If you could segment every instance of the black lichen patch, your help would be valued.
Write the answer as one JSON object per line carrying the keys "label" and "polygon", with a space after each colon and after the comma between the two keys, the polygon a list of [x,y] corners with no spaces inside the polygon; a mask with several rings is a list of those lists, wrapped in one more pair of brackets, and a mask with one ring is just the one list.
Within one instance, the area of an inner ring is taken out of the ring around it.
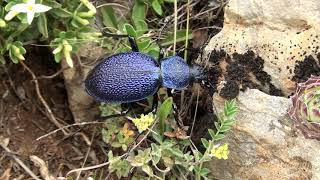
{"label": "black lichen patch", "polygon": [[213,50],[210,55],[209,60],[212,64],[213,62],[213,65],[218,65],[222,59],[226,58],[228,56],[224,50],[219,51]]}
{"label": "black lichen patch", "polygon": [[[253,51],[249,51],[244,54],[233,53],[232,60],[228,64],[226,68],[225,80],[226,82],[220,92],[220,96],[226,99],[232,99],[236,97],[239,93],[239,89],[244,90],[247,88],[256,88],[261,90],[272,95],[281,96],[283,95],[282,91],[276,88],[271,82],[271,76],[263,70],[264,66],[264,60],[260,57],[255,55]],[[258,82],[258,83],[252,81],[252,74]]]}
{"label": "black lichen patch", "polygon": [[233,99],[238,96],[239,92],[239,86],[237,82],[230,80],[232,81],[227,81],[227,82],[221,90],[219,95],[224,98],[229,100]]}
{"label": "black lichen patch", "polygon": [[226,53],[226,52],[222,50],[223,51],[219,51],[213,50],[215,51],[212,51],[209,57],[209,60],[212,64],[208,71],[208,80],[209,86],[211,86],[209,93],[211,95],[215,94],[214,93],[217,89],[217,85],[220,77],[222,73],[222,71],[220,68],[220,62],[227,58],[231,59],[230,58]]}
{"label": "black lichen patch", "polygon": [[[312,75],[320,76],[320,67],[319,62],[318,62],[310,55],[311,56],[307,56],[303,61],[297,62],[295,66],[294,73],[295,74],[292,79],[294,81],[299,83],[304,82]],[[318,60],[320,57],[320,52],[317,56]]]}

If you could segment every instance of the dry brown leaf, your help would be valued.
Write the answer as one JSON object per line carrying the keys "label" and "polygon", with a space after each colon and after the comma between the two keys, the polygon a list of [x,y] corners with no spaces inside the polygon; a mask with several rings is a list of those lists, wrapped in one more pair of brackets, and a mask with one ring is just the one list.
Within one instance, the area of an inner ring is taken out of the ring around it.
{"label": "dry brown leaf", "polygon": [[9,169],[6,169],[4,173],[0,176],[0,180],[9,180],[11,175],[11,168],[7,168]]}

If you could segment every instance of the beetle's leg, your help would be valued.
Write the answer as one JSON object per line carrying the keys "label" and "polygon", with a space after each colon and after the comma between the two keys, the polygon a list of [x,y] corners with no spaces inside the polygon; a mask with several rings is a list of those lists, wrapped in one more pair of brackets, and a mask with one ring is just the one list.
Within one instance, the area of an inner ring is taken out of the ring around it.
{"label": "beetle's leg", "polygon": [[132,51],[137,52],[139,52],[138,46],[135,40],[136,39],[128,35],[122,34],[115,34],[104,31],[103,30],[102,34],[107,37],[113,37],[124,38],[128,38],[129,44],[130,42],[130,46],[132,50]]}
{"label": "beetle's leg", "polygon": [[132,51],[137,52],[139,52],[138,46],[135,40],[136,39],[130,36],[128,36],[128,38]]}
{"label": "beetle's leg", "polygon": [[102,31],[102,35],[108,37],[114,37],[123,38],[127,38],[128,36],[129,35],[121,34],[116,34],[105,31]]}
{"label": "beetle's leg", "polygon": [[[177,123],[179,124],[183,124],[184,123],[180,122],[179,113],[177,106],[173,101],[172,107],[173,111],[173,113],[174,117]],[[167,87],[167,92],[168,96],[173,98],[172,91],[171,93],[172,89],[168,88]]]}
{"label": "beetle's leg", "polygon": [[158,105],[158,99],[159,101],[158,96],[158,95],[156,92],[153,96],[152,108],[152,112],[156,112]]}

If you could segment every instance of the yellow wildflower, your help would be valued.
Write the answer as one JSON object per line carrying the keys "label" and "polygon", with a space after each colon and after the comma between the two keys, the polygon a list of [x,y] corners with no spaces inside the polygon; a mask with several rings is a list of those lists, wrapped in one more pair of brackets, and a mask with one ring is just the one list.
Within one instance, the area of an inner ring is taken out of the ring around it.
{"label": "yellow wildflower", "polygon": [[133,132],[130,128],[129,130],[129,124],[127,123],[126,122],[121,130],[122,134],[124,135],[126,139],[133,135],[134,135],[134,130]]}
{"label": "yellow wildflower", "polygon": [[138,130],[140,133],[146,130],[154,121],[155,120],[153,115],[154,114],[150,113],[147,115],[142,114],[140,118],[137,118],[132,120],[135,125],[138,129]]}
{"label": "yellow wildflower", "polygon": [[226,159],[224,160],[228,159],[229,152],[228,145],[226,142],[225,144],[221,145],[222,146],[212,148],[211,152],[209,153],[213,156],[219,159],[224,158],[222,159]]}

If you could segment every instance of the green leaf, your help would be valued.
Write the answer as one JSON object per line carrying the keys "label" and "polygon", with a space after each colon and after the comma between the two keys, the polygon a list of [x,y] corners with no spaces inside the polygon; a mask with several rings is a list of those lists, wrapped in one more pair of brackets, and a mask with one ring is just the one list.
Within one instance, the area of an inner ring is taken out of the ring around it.
{"label": "green leaf", "polygon": [[[171,33],[166,35],[164,40],[161,41],[161,46],[165,46],[172,45],[174,42],[174,38],[173,33]],[[186,38],[186,30],[184,29],[180,30],[178,30],[177,33],[176,38],[176,42],[184,42]],[[193,37],[193,36],[192,32],[189,32],[188,37],[188,39],[192,39]]]}
{"label": "green leaf", "polygon": [[140,42],[137,43],[139,50],[141,51],[145,49],[150,45],[151,41],[152,40],[148,39],[147,40]]}
{"label": "green leaf", "polygon": [[199,173],[200,173],[201,176],[205,178],[207,177],[207,176],[210,172],[210,170],[206,168],[202,168]]}
{"label": "green leaf", "polygon": [[147,23],[143,20],[139,20],[135,22],[136,32],[138,37],[143,35],[144,33],[148,31],[148,27]]}
{"label": "green leaf", "polygon": [[217,141],[222,139],[226,136],[222,134],[217,134],[216,137],[215,135],[213,139],[216,141]]}
{"label": "green leaf", "polygon": [[128,35],[132,37],[136,37],[137,35],[135,30],[133,26],[129,24],[125,23],[127,24],[124,24],[124,28]]}
{"label": "green leaf", "polygon": [[150,45],[145,51],[150,55],[156,59],[158,59],[159,55],[160,48],[159,47],[156,43],[154,43],[150,44]]}
{"label": "green leaf", "polygon": [[183,153],[180,149],[174,148],[167,148],[167,150],[175,156],[180,158],[184,158],[184,154]]}
{"label": "green leaf", "polygon": [[151,150],[152,160],[154,164],[156,164],[160,161],[161,157],[161,153],[162,155],[160,147],[154,143],[151,144],[152,152]]}
{"label": "green leaf", "polygon": [[47,23],[47,19],[45,13],[41,13],[38,18],[37,24],[39,32],[46,38],[48,38],[48,34]]}
{"label": "green leaf", "polygon": [[13,63],[17,64],[18,62],[19,64],[19,59],[15,56],[11,50],[10,48],[9,52],[9,56]]}
{"label": "green leaf", "polygon": [[41,3],[44,5],[46,5],[52,8],[60,8],[62,5],[57,2],[55,1],[57,0],[46,0]]}
{"label": "green leaf", "polygon": [[231,126],[235,121],[232,119],[228,119],[223,122],[224,126]]}
{"label": "green leaf", "polygon": [[122,147],[122,144],[118,142],[113,142],[112,141],[111,146],[117,148]]}
{"label": "green leaf", "polygon": [[228,126],[222,126],[219,131],[223,133],[229,131],[231,128]]}
{"label": "green leaf", "polygon": [[102,140],[106,143],[110,143],[111,136],[109,132],[105,129],[102,129],[101,133],[102,135]]}
{"label": "green leaf", "polygon": [[118,29],[118,25],[114,10],[112,6],[103,6],[101,9],[102,16],[103,20],[103,24],[108,28]]}
{"label": "green leaf", "polygon": [[62,56],[61,52],[59,53],[54,54],[54,58],[57,64],[58,63],[61,61]]}
{"label": "green leaf", "polygon": [[49,12],[56,16],[61,18],[65,18],[72,17],[72,13],[65,9],[61,8],[54,8],[56,9],[51,9]]}
{"label": "green leaf", "polygon": [[158,115],[159,119],[159,123],[160,123],[159,127],[161,136],[163,137],[163,134],[165,130],[165,121],[166,119],[169,115],[172,109],[173,100],[171,96],[170,98],[167,98],[161,105],[157,115]]}
{"label": "green leaf", "polygon": [[136,0],[134,6],[133,5],[132,15],[132,19],[136,28],[140,30],[138,27],[139,26],[138,23],[140,21],[144,21],[146,17],[146,4],[137,0]]}
{"label": "green leaf", "polygon": [[234,116],[237,111],[236,102],[234,99],[230,101],[226,101],[225,103],[224,110],[224,115],[227,116]]}
{"label": "green leaf", "polygon": [[221,127],[220,126],[219,123],[215,121],[214,124],[217,130]]}
{"label": "green leaf", "polygon": [[208,148],[209,144],[208,140],[204,138],[201,138],[201,141],[204,147],[207,148]]}
{"label": "green leaf", "polygon": [[17,30],[10,34],[10,35],[7,39],[9,42],[11,40],[22,33],[23,31],[27,29],[29,25],[27,24],[21,24],[18,28]]}
{"label": "green leaf", "polygon": [[156,143],[157,141],[160,145],[162,142],[162,138],[159,134],[153,133],[152,132],[152,136],[155,141],[156,139]]}
{"label": "green leaf", "polygon": [[208,129],[208,131],[212,139],[214,138],[215,134],[215,133],[212,129]]}
{"label": "green leaf", "polygon": [[153,171],[150,166],[146,165],[143,165],[142,168],[142,170],[146,173],[151,177],[155,176],[153,175]]}
{"label": "green leaf", "polygon": [[163,12],[162,13],[162,8],[160,3],[159,0],[153,0],[151,5],[153,9],[158,15],[162,16]]}

